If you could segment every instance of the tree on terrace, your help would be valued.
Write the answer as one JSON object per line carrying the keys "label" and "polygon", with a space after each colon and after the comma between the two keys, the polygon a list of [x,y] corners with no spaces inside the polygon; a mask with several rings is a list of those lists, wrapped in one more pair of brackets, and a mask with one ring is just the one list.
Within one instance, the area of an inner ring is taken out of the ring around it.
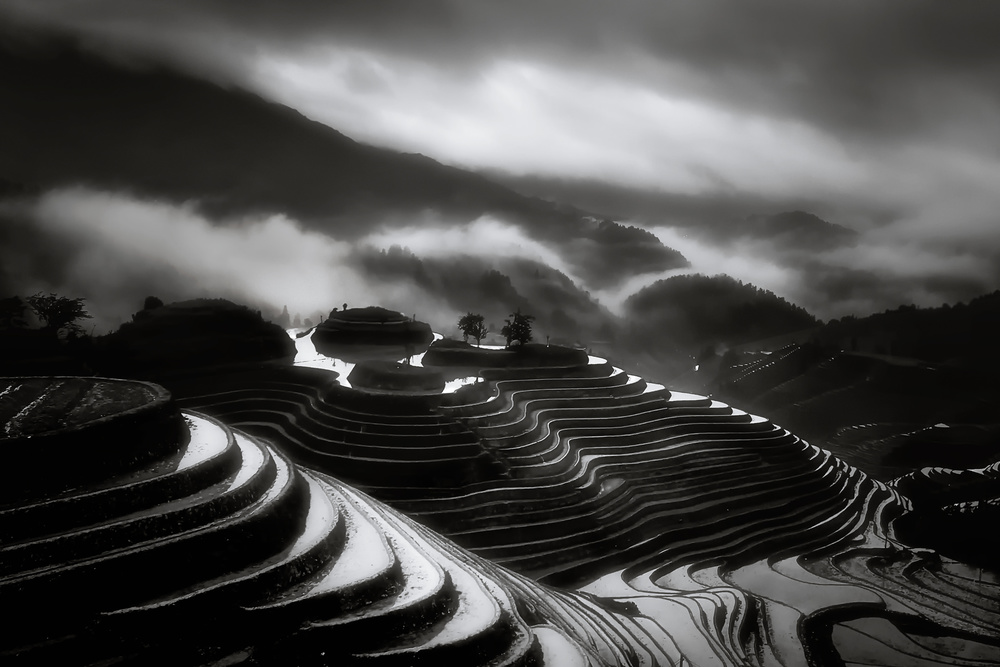
{"label": "tree on terrace", "polygon": [[40,292],[26,298],[28,304],[40,319],[45,322],[43,329],[49,331],[55,336],[65,329],[68,334],[79,334],[84,331],[77,321],[81,319],[88,319],[92,317],[83,306],[84,299],[63,297],[51,293],[47,295]]}
{"label": "tree on terrace", "polygon": [[505,325],[501,330],[501,334],[506,338],[506,346],[509,348],[512,342],[517,341],[522,345],[532,341],[531,322],[535,319],[533,315],[522,314],[519,308],[516,312],[511,314],[511,318],[505,320]]}
{"label": "tree on terrace", "polygon": [[480,314],[470,312],[460,318],[458,322],[458,327],[463,333],[463,335],[466,343],[470,336],[476,339],[477,346],[481,345],[481,339],[485,336],[488,331],[484,321],[484,317]]}

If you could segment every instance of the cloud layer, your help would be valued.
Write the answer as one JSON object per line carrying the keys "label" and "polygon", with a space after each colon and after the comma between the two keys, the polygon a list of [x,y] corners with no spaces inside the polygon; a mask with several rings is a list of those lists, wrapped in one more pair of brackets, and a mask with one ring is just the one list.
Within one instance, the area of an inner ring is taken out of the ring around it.
{"label": "cloud layer", "polygon": [[167,302],[200,297],[224,297],[277,314],[283,306],[306,317],[347,301],[354,305],[380,304],[400,308],[419,308],[426,318],[451,320],[453,314],[442,309],[441,303],[412,284],[379,282],[364,274],[351,262],[352,245],[302,228],[295,220],[279,215],[243,220],[222,227],[196,212],[193,205],[179,206],[82,189],[50,191],[31,204],[7,205],[3,212],[17,220],[5,224],[22,226],[34,236],[4,244],[0,256],[5,266],[14,267],[5,289],[21,295],[47,290],[86,298],[99,332],[111,329],[140,308],[145,296],[154,294]]}
{"label": "cloud layer", "polygon": [[[1000,4],[986,0],[971,0],[958,6],[933,0],[827,2],[792,0],[706,0],[692,2],[565,0],[494,2],[471,0],[298,2],[294,12],[277,0],[240,2],[180,0],[140,4],[123,0],[36,3],[32,0],[6,0],[9,15],[31,22],[59,26],[86,36],[94,47],[133,61],[137,53],[174,62],[222,81],[245,85],[363,140],[427,154],[452,164],[529,174],[597,179],[647,189],[702,194],[741,192],[839,201],[843,207],[919,207],[944,198],[953,206],[997,204],[994,195],[973,177],[995,178],[999,170],[1000,81]],[[958,210],[951,224],[964,226],[965,210]],[[959,186],[952,182],[968,171],[973,178]]]}
{"label": "cloud layer", "polygon": [[[671,239],[707,273],[727,271],[793,297],[808,284],[833,301],[871,310],[900,302],[968,297],[968,290],[995,287],[1000,273],[1000,132],[1000,3],[985,0],[945,3],[934,0],[841,1],[797,0],[602,1],[598,0],[429,0],[425,1],[303,0],[292,11],[279,0],[173,0],[169,2],[5,0],[0,8],[12,20],[61,28],[81,36],[93,48],[138,67],[146,59],[168,61],[221,82],[245,86],[365,141],[426,154],[452,164],[529,176],[584,179],[628,189],[687,197],[709,210],[718,201],[811,201],[825,218],[866,232],[862,246],[814,258],[808,270],[776,264],[764,248],[744,247],[739,259],[716,247],[684,247],[684,238]],[[641,223],[662,228],[674,224],[653,211]],[[403,243],[418,246],[427,235],[412,229]]]}
{"label": "cloud layer", "polygon": [[472,256],[491,260],[495,258],[518,258],[538,261],[569,276],[577,283],[581,283],[558,252],[543,243],[529,237],[522,229],[491,216],[483,216],[462,226],[447,225],[429,213],[419,224],[376,231],[365,237],[362,243],[379,248],[387,248],[393,245],[401,245],[420,258],[443,258],[459,256]]}

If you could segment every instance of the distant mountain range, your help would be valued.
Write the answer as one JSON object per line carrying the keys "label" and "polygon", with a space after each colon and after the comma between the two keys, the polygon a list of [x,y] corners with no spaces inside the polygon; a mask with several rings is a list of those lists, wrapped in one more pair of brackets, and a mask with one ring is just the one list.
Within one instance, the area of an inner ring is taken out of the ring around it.
{"label": "distant mountain range", "polygon": [[348,232],[370,211],[409,211],[429,207],[467,215],[495,209],[521,215],[560,214],[477,175],[442,165],[422,155],[403,154],[359,143],[290,109],[237,89],[230,89],[159,67],[124,68],[83,52],[65,41],[30,52],[0,49],[0,76],[5,94],[0,105],[0,135],[5,150],[0,155],[0,177],[40,189],[83,183],[97,188],[118,189],[180,201],[196,199],[217,215],[281,211],[331,231]]}
{"label": "distant mountain range", "polygon": [[[289,108],[239,89],[230,89],[158,66],[127,67],[100,59],[63,38],[32,49],[0,44],[0,83],[4,92],[0,105],[0,195],[20,195],[76,185],[175,202],[195,201],[202,212],[218,220],[257,213],[283,213],[339,239],[357,238],[377,226],[412,224],[431,211],[441,224],[462,225],[486,214],[521,227],[529,236],[556,246],[592,285],[607,285],[639,272],[660,271],[687,266],[686,259],[646,232],[595,219],[580,210],[521,195],[478,174],[441,164],[429,158],[362,144]],[[623,250],[632,262],[619,262]]]}
{"label": "distant mountain range", "polygon": [[[228,88],[156,65],[125,65],[90,54],[68,38],[48,37],[42,46],[26,46],[7,36],[0,41],[0,199],[32,199],[54,188],[77,186],[173,203],[192,202],[217,225],[252,214],[285,213],[306,227],[346,241],[361,239],[375,228],[415,225],[430,211],[442,225],[464,226],[483,216],[495,216],[555,251],[565,263],[565,271],[528,257],[423,256],[405,251],[380,255],[378,248],[355,246],[347,262],[373,280],[417,285],[451,311],[479,310],[495,325],[519,306],[536,314],[539,334],[567,339],[611,341],[659,353],[665,340],[684,356],[713,344],[729,346],[816,326],[815,317],[773,294],[726,277],[682,277],[656,283],[629,298],[620,320],[586,291],[619,285],[631,277],[689,267],[687,260],[645,229],[615,222],[613,207],[586,209],[574,193],[587,188],[594,202],[609,202],[640,210],[649,202],[619,190],[482,175],[440,164],[430,158],[362,144],[289,108],[241,90]],[[813,250],[857,242],[856,233],[796,207],[780,213],[746,215],[762,203],[730,201],[687,221],[691,232],[737,244],[744,239],[764,240],[811,258]],[[21,293],[14,272],[41,271],[71,259],[72,247],[31,228],[0,225],[0,242],[22,258],[0,269],[0,292]],[[660,198],[682,213],[695,205],[682,197],[663,194]],[[542,199],[552,192],[566,194],[565,201]],[[384,304],[410,311],[417,304]]]}
{"label": "distant mountain range", "polygon": [[645,226],[672,226],[691,231],[702,237],[716,241],[728,241],[756,238],[807,248],[810,240],[841,243],[852,243],[857,235],[854,230],[828,221],[810,211],[829,207],[819,202],[794,198],[772,198],[742,192],[694,194],[635,189],[627,186],[589,180],[561,179],[532,176],[515,176],[489,170],[487,176],[523,194],[566,203],[613,219],[642,221]]}
{"label": "distant mountain range", "polygon": [[833,246],[851,243],[856,240],[857,232],[837,224],[831,223],[809,212],[794,210],[770,215],[756,214],[746,217],[741,225],[733,226],[733,231],[736,236],[767,239],[786,246],[803,249],[820,250]]}

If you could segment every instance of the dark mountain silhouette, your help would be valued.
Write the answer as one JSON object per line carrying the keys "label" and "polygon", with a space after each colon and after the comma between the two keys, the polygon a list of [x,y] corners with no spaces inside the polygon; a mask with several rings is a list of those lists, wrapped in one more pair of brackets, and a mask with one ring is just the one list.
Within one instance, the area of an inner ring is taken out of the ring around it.
{"label": "dark mountain silhouette", "polygon": [[821,342],[847,350],[913,358],[928,362],[1000,366],[1000,353],[995,345],[1000,333],[1000,290],[961,303],[933,308],[919,308],[911,304],[862,318],[850,316],[831,321],[818,332]]}
{"label": "dark mountain silhouette", "polygon": [[625,304],[626,316],[635,335],[641,340],[661,339],[672,343],[684,351],[718,345],[733,345],[809,328],[817,324],[816,319],[805,310],[767,291],[725,275],[707,276],[698,274],[672,277],[652,284],[628,298]]}
{"label": "dark mountain silhouette", "polygon": [[617,219],[630,218],[652,221],[660,220],[679,225],[713,226],[718,223],[744,219],[749,211],[811,210],[818,205],[816,201],[791,198],[777,198],[739,191],[720,191],[692,194],[656,189],[649,189],[590,178],[548,177],[535,174],[525,175],[514,175],[495,170],[484,170],[484,175],[523,194],[566,203],[604,216]]}
{"label": "dark mountain silhouette", "polygon": [[224,299],[195,299],[165,305],[146,302],[154,307],[138,311],[114,333],[94,339],[95,352],[92,361],[97,373],[111,377],[164,378],[205,372],[222,367],[267,363],[287,363],[295,354],[294,345],[280,326],[263,320],[260,312]]}
{"label": "dark mountain silhouette", "polygon": [[[431,211],[446,224],[462,224],[488,213],[523,227],[531,236],[566,247],[570,259],[598,284],[616,281],[640,271],[668,270],[686,265],[686,260],[653,237],[610,221],[597,225],[581,211],[521,195],[480,175],[444,165],[422,155],[402,153],[362,144],[289,108],[241,90],[224,87],[154,65],[126,68],[82,51],[66,38],[36,49],[13,48],[0,40],[0,146],[0,195],[30,193],[61,186],[80,185],[178,202],[196,201],[203,212],[217,219],[273,211],[289,214],[310,227],[343,239],[363,234],[374,224],[412,224],[413,216]],[[623,251],[641,260],[634,266],[602,257]]]}
{"label": "dark mountain silhouette", "polygon": [[528,215],[538,205],[482,177],[442,165],[422,155],[403,154],[358,143],[325,125],[309,120],[297,112],[244,91],[229,89],[158,67],[122,68],[84,53],[65,41],[33,53],[0,49],[0,75],[5,93],[0,109],[0,134],[5,149],[0,157],[0,179],[44,188],[81,183],[101,188],[124,189],[174,200],[201,199],[209,210],[224,214],[279,210],[327,225],[336,217],[338,232],[350,226],[349,213],[434,206],[468,214],[494,208]]}
{"label": "dark mountain silhouette", "polygon": [[741,236],[757,238],[774,242],[791,247],[815,250],[820,250],[835,245],[841,245],[853,243],[858,235],[855,231],[826,221],[812,213],[796,210],[769,215],[755,214],[747,217],[740,226],[734,227],[733,232]]}
{"label": "dark mountain silhouette", "polygon": [[[809,247],[822,239],[839,243],[851,243],[858,234],[853,230],[827,221],[810,211],[827,208],[820,202],[790,198],[776,198],[740,192],[716,192],[709,195],[686,194],[656,190],[645,190],[596,180],[548,178],[535,175],[517,176],[494,171],[485,171],[486,176],[523,194],[561,202],[616,219],[632,218],[658,224],[683,227],[700,236],[718,241],[724,241],[750,237],[775,240],[798,247]],[[748,215],[747,211],[766,211]]]}
{"label": "dark mountain silhouette", "polygon": [[[457,312],[473,311],[483,314],[492,333],[498,332],[505,318],[519,308],[536,316],[536,328],[540,334],[563,338],[570,342],[591,337],[609,338],[615,317],[564,274],[537,261],[519,258],[498,258],[491,260],[469,255],[451,256],[445,258],[419,257],[401,246],[391,246],[387,251],[361,247],[353,259],[363,271],[374,279],[387,282],[407,282],[419,286]],[[454,322],[448,322],[441,332],[451,332]],[[402,308],[408,304],[395,304]]]}
{"label": "dark mountain silhouette", "polygon": [[690,265],[686,258],[678,251],[664,246],[653,233],[638,227],[620,224],[608,219],[598,220],[591,218],[580,235],[568,247],[568,255],[570,260],[588,280],[592,287],[599,288],[612,285],[631,275],[658,272],[670,269],[684,268]]}

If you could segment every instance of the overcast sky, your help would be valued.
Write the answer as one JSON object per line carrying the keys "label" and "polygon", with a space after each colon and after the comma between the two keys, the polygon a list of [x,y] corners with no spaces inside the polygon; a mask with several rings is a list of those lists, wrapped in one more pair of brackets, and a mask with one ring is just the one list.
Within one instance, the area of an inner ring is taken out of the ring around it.
{"label": "overcast sky", "polygon": [[220,81],[248,87],[362,141],[426,154],[451,164],[531,175],[598,179],[631,188],[697,195],[747,193],[768,198],[797,198],[829,203],[835,219],[872,232],[884,248],[902,240],[985,268],[984,284],[1000,279],[1000,7],[996,0],[571,0],[147,0],[0,0],[0,7],[21,20],[62,27],[90,38],[90,45],[129,61],[142,52]]}

